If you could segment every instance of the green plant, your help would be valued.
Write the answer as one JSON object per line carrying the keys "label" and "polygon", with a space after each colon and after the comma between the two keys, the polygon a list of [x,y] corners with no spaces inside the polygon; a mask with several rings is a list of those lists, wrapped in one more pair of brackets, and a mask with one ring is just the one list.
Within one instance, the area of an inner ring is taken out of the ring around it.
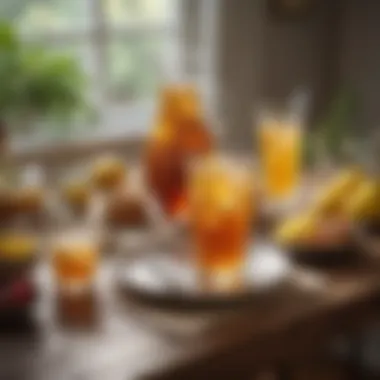
{"label": "green plant", "polygon": [[0,22],[0,120],[5,121],[10,128],[15,128],[33,121],[37,118],[48,118],[69,125],[68,121],[73,119],[87,108],[84,95],[85,76],[75,61],[66,56],[54,54],[41,47],[24,43],[20,40],[10,24]]}
{"label": "green plant", "polygon": [[355,132],[353,124],[356,116],[357,108],[357,103],[355,94],[351,89],[344,87],[338,90],[336,97],[333,100],[319,128],[324,138],[327,152],[333,156],[338,158],[345,154],[345,142],[354,138]]}
{"label": "green plant", "polygon": [[355,121],[358,110],[358,102],[354,90],[343,85],[338,91],[317,125],[309,135],[306,141],[306,148],[305,150],[307,162],[311,163],[323,159],[336,162],[353,159],[356,154],[360,144],[359,137],[355,128]]}

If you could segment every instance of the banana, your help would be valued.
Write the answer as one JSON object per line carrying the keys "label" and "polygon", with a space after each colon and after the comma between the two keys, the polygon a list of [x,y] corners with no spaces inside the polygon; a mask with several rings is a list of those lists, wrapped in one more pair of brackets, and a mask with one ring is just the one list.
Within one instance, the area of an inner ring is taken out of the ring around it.
{"label": "banana", "polygon": [[276,230],[275,234],[275,238],[278,243],[286,245],[290,245],[307,240],[309,238],[312,236],[317,226],[318,221],[314,214],[310,213],[304,213],[306,214],[299,215],[287,220]]}
{"label": "banana", "polygon": [[360,186],[348,200],[345,206],[345,214],[351,219],[356,221],[363,220],[367,220],[375,218],[379,216],[380,212],[380,185],[377,181],[373,180],[367,180]]}
{"label": "banana", "polygon": [[319,214],[325,215],[335,211],[339,211],[344,203],[344,200],[358,188],[364,179],[362,172],[356,169],[347,169],[343,171],[336,177],[325,187],[322,190],[318,195],[312,207],[313,211]]}

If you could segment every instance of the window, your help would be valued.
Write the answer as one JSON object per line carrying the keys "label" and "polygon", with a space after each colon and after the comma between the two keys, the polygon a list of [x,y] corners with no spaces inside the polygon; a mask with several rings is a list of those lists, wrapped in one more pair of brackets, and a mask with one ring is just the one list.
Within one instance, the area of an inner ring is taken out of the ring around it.
{"label": "window", "polygon": [[[111,135],[129,132],[133,133],[142,131],[143,126],[148,126],[153,108],[153,101],[157,88],[166,75],[171,62],[175,61],[177,52],[178,0],[1,0],[0,13],[13,20],[22,37],[29,42],[37,42],[54,51],[66,52],[77,59],[81,64],[88,77],[88,94],[95,104],[99,115],[97,134],[102,135]],[[74,134],[76,138],[80,133],[89,134],[78,126]],[[91,135],[96,134],[91,130]]]}

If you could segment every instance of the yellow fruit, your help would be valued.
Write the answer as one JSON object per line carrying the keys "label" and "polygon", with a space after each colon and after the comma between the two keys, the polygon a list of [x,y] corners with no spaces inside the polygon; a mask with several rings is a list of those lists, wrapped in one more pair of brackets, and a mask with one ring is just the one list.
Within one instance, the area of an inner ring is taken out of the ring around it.
{"label": "yellow fruit", "polygon": [[292,218],[287,220],[277,229],[276,234],[276,241],[282,244],[288,245],[293,244],[307,240],[313,235],[317,226],[318,221],[314,214],[310,213],[306,213]]}
{"label": "yellow fruit", "polygon": [[342,172],[330,182],[327,186],[323,188],[322,192],[318,195],[313,207],[312,207],[315,212],[321,214],[326,214],[341,211],[345,201],[360,185],[364,179],[363,174],[358,170],[349,169]]}
{"label": "yellow fruit", "polygon": [[348,217],[354,220],[365,220],[371,219],[379,215],[380,200],[379,198],[380,194],[380,190],[379,185],[376,181],[372,180],[368,180],[363,183],[353,194],[348,200],[345,207],[345,211]]}
{"label": "yellow fruit", "polygon": [[31,257],[35,252],[37,248],[37,243],[36,239],[30,236],[26,236],[20,235],[14,234],[16,235],[10,234],[12,235],[0,236],[0,257],[8,260],[15,261],[27,259]]}

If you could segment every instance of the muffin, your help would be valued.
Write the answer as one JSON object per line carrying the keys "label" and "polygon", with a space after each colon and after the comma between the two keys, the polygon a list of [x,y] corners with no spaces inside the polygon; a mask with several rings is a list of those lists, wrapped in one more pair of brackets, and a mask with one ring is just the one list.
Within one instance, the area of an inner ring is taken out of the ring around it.
{"label": "muffin", "polygon": [[16,198],[14,200],[16,212],[19,215],[35,215],[39,214],[43,212],[45,200],[45,196],[44,189],[37,187],[24,187],[16,190],[14,197]]}
{"label": "muffin", "polygon": [[129,193],[125,191],[119,191],[113,194],[109,199],[106,209],[105,218],[108,225],[114,228],[140,228],[146,226],[148,222],[148,213],[142,196],[136,193]]}
{"label": "muffin", "polygon": [[12,190],[7,188],[1,185],[0,190],[0,218],[1,222],[0,222],[2,225],[10,223],[13,219],[16,213],[16,201],[14,192],[12,192]]}
{"label": "muffin", "polygon": [[92,174],[92,178],[94,186],[99,189],[105,191],[113,190],[123,183],[126,177],[127,172],[125,163],[121,160],[116,157],[105,157],[96,162]]}

